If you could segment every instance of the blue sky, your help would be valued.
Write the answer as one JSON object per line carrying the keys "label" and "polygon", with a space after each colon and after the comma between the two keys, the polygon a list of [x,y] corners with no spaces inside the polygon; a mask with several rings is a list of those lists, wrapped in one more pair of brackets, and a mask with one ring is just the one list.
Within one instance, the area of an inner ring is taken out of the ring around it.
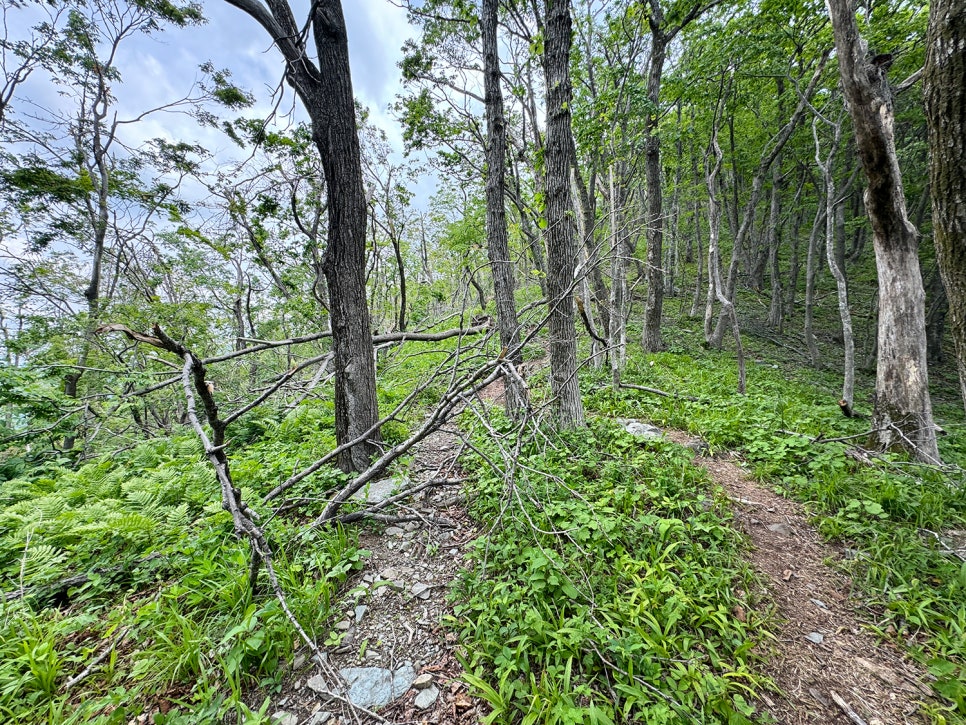
{"label": "blue sky", "polygon": [[[172,99],[185,93],[200,76],[198,67],[209,59],[216,68],[230,69],[234,83],[255,93],[257,103],[254,114],[270,110],[271,95],[283,76],[281,57],[271,44],[266,33],[244,13],[224,2],[208,0],[202,3],[208,22],[202,26],[185,30],[169,29],[150,38],[137,40],[129,45],[119,64],[124,75],[123,103],[133,110],[154,106],[163,98]],[[373,122],[385,130],[396,148],[400,148],[401,133],[386,109],[399,90],[399,71],[397,64],[401,57],[401,46],[412,33],[404,11],[387,0],[344,0],[343,4],[349,37],[351,70],[356,97],[369,108]],[[157,117],[143,131],[145,138],[157,136],[162,131],[185,138],[198,133],[198,129],[188,129],[189,120],[170,116]],[[297,107],[291,90],[286,88],[280,111],[285,112]],[[296,17],[303,18],[309,3],[295,2]],[[207,142],[227,144],[227,140],[205,133]],[[296,116],[305,118],[300,108]]]}

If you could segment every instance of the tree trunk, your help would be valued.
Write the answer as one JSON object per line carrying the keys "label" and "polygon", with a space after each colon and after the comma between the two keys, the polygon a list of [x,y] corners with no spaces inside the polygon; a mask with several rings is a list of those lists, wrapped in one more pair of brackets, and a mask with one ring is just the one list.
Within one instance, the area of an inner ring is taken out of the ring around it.
{"label": "tree trunk", "polygon": [[924,77],[924,86],[930,146],[930,177],[935,247],[939,266],[949,303],[949,314],[963,401],[966,407],[966,2],[962,0],[933,0],[930,5],[930,14],[927,59]]}
{"label": "tree trunk", "polygon": [[[335,399],[336,437],[340,444],[359,437],[379,421],[369,308],[366,303],[365,262],[366,204],[350,71],[347,36],[340,0],[321,0],[316,4],[313,26],[318,55],[319,75],[317,94],[313,94],[313,138],[319,149],[326,183],[328,219],[328,242],[323,260],[323,269],[329,291],[335,370]],[[340,468],[346,471],[365,471],[378,448],[378,432],[372,438],[345,451],[339,459]]]}
{"label": "tree trunk", "polygon": [[657,352],[664,348],[661,332],[663,309],[665,271],[663,267],[663,210],[660,141],[657,131],[659,116],[660,88],[668,39],[663,27],[663,14],[660,9],[660,2],[653,1],[650,19],[652,41],[647,83],[647,90],[650,106],[646,121],[645,160],[645,175],[647,190],[646,234],[647,240],[647,295],[644,318],[642,343],[646,351]]}
{"label": "tree trunk", "polygon": [[613,387],[616,392],[620,388],[621,375],[626,361],[626,344],[625,315],[627,278],[625,248],[623,241],[623,232],[618,223],[619,216],[618,201],[615,186],[613,166],[610,166],[608,180],[610,209],[611,255],[611,278],[609,344]]}
{"label": "tree trunk", "polygon": [[804,335],[811,365],[818,368],[820,364],[820,354],[814,332],[814,312],[816,279],[820,269],[819,258],[819,236],[824,220],[825,211],[820,206],[816,211],[815,217],[809,237],[806,261],[806,284],[804,306]]}
{"label": "tree trunk", "polygon": [[[522,363],[519,328],[515,304],[515,283],[509,245],[504,198],[506,151],[506,134],[497,36],[498,0],[483,0],[481,22],[484,69],[485,107],[487,130],[486,165],[486,224],[489,259],[492,271],[500,343],[507,354],[507,359],[515,365]],[[526,393],[517,376],[505,375],[505,409],[510,417],[516,419],[526,409]]]}
{"label": "tree trunk", "polygon": [[[379,421],[370,315],[366,297],[366,206],[348,51],[348,42],[341,0],[316,0],[310,18],[317,62],[312,62],[306,39],[288,2],[272,1],[267,6],[258,0],[225,0],[260,23],[284,58],[286,81],[294,88],[311,120],[313,140],[319,151],[326,184],[328,223],[328,240],[321,266],[328,288],[335,371],[335,418],[337,443],[343,444],[364,434]],[[380,436],[377,431],[367,440],[343,451],[338,464],[344,470],[364,470],[377,450]]]}
{"label": "tree trunk", "polygon": [[833,130],[833,141],[826,160],[823,164],[820,153],[820,145],[816,119],[813,123],[813,130],[816,152],[816,162],[822,172],[825,185],[825,238],[827,263],[836,283],[839,310],[842,327],[842,336],[844,348],[844,379],[841,400],[845,404],[843,410],[851,411],[854,401],[855,368],[854,337],[846,279],[842,266],[845,262],[838,257],[838,248],[836,241],[838,213],[835,207],[842,208],[842,202],[835,199],[836,194],[833,163],[841,138],[841,123],[831,123]]}
{"label": "tree trunk", "polygon": [[895,149],[892,101],[885,68],[870,61],[866,43],[860,37],[851,3],[847,0],[827,0],[833,27],[843,90],[853,122],[858,153],[868,181],[865,202],[872,227],[879,282],[879,311],[876,397],[873,421],[878,445],[883,448],[902,448],[910,451],[918,461],[940,463],[929,393],[926,354],[924,292],[918,258],[918,233],[907,217],[901,174]]}
{"label": "tree trunk", "polygon": [[584,415],[577,375],[576,335],[574,313],[573,287],[577,248],[574,212],[569,189],[570,172],[574,163],[571,121],[571,85],[569,68],[572,37],[572,25],[569,0],[547,0],[543,57],[547,98],[546,110],[547,122],[545,158],[548,277],[547,282],[549,313],[548,327],[550,339],[551,384],[556,422],[562,431],[584,426]]}

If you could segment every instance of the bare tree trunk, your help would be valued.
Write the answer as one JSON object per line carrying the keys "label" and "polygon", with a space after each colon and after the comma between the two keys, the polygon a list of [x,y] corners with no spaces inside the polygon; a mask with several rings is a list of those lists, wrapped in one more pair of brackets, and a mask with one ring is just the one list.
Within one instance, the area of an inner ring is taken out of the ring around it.
{"label": "bare tree trunk", "polygon": [[647,192],[646,234],[647,242],[647,290],[642,339],[644,350],[656,353],[664,348],[661,332],[663,309],[665,271],[662,265],[662,250],[664,230],[660,141],[657,131],[659,115],[660,89],[667,45],[670,39],[664,28],[664,18],[660,0],[650,0],[651,12],[648,17],[652,36],[651,49],[647,80],[647,91],[651,106],[648,112],[646,123],[645,156],[645,173]]}
{"label": "bare tree trunk", "polygon": [[849,304],[846,278],[837,255],[837,246],[835,242],[837,213],[836,207],[841,207],[842,201],[835,198],[836,193],[833,162],[841,140],[841,123],[829,122],[833,130],[833,140],[825,163],[821,158],[817,123],[818,119],[814,119],[813,125],[816,153],[816,162],[822,172],[825,185],[825,239],[827,264],[836,282],[839,311],[842,325],[844,352],[844,379],[841,400],[844,405],[843,410],[851,411],[854,401],[855,369],[855,356],[853,326]]}
{"label": "bare tree trunk", "polygon": [[626,341],[625,318],[627,275],[626,267],[625,246],[623,242],[623,230],[618,226],[619,213],[614,178],[613,166],[610,166],[608,183],[609,189],[611,245],[611,282],[609,344],[612,375],[612,384],[615,390],[619,389],[621,376],[626,360]]}
{"label": "bare tree trunk", "polygon": [[811,364],[815,368],[819,367],[821,360],[814,332],[814,315],[816,279],[820,269],[819,238],[821,228],[825,219],[825,208],[818,207],[809,237],[806,261],[806,285],[804,307],[804,334]]}
{"label": "bare tree trunk", "polygon": [[963,401],[966,407],[966,2],[962,0],[933,0],[930,4],[929,36],[924,86],[930,146],[930,179],[932,200],[934,235],[938,263],[949,302],[949,314]]}
{"label": "bare tree trunk", "polygon": [[873,422],[879,447],[908,449],[918,461],[940,463],[929,393],[926,354],[924,292],[918,258],[918,233],[907,217],[901,174],[895,149],[892,101],[885,68],[872,62],[865,42],[860,37],[851,3],[847,0],[827,0],[832,22],[843,89],[853,122],[859,156],[867,177],[866,207],[872,226],[879,281],[879,312],[876,396]]}
{"label": "bare tree trunk", "polygon": [[584,415],[577,375],[577,354],[573,286],[577,249],[574,211],[570,193],[570,172],[574,164],[571,119],[571,103],[572,97],[569,65],[572,40],[570,0],[547,0],[543,57],[547,98],[546,110],[547,122],[545,157],[548,277],[547,282],[549,312],[548,327],[550,338],[551,384],[556,422],[562,431],[584,426]]}
{"label": "bare tree trunk", "polygon": [[[487,128],[486,169],[486,221],[488,252],[492,272],[500,342],[510,361],[516,365],[522,364],[522,353],[515,301],[515,284],[507,230],[505,206],[506,128],[504,114],[497,33],[498,13],[498,0],[483,0],[481,22],[484,68],[485,103]],[[508,375],[504,377],[506,411],[511,418],[517,419],[526,408],[526,391],[517,376]]]}
{"label": "bare tree trunk", "polygon": [[781,242],[780,225],[782,179],[781,160],[777,159],[772,171],[772,187],[768,226],[766,240],[769,274],[771,286],[769,313],[767,322],[768,326],[776,330],[781,334],[783,323],[783,292],[782,279],[779,261],[779,253]]}
{"label": "bare tree trunk", "polygon": [[711,150],[714,161],[708,160],[707,185],[709,196],[709,271],[714,280],[714,287],[718,301],[722,307],[722,314],[730,318],[731,328],[735,337],[739,379],[738,384],[738,392],[744,395],[746,386],[746,376],[743,350],[735,307],[732,301],[727,295],[722,284],[719,259],[720,207],[718,200],[718,175],[721,166],[723,155],[717,141],[717,125],[712,129]]}

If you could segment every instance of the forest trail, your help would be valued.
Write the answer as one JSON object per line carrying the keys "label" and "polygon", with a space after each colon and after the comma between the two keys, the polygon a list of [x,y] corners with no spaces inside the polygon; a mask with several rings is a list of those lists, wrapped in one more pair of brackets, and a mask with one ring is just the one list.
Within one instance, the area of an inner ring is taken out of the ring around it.
{"label": "forest trail", "polygon": [[[747,558],[764,581],[767,596],[776,608],[778,635],[764,671],[783,692],[762,694],[764,707],[781,725],[861,725],[901,725],[926,722],[919,713],[919,702],[932,697],[927,674],[890,643],[880,642],[862,626],[862,620],[850,602],[851,582],[847,577],[829,567],[825,562],[842,558],[844,552],[825,542],[808,520],[804,506],[780,496],[755,481],[730,456],[714,457],[701,456],[694,458],[724,490],[733,503],[736,523],[753,544]],[[693,447],[701,442],[680,431],[666,431],[666,437],[675,442]]]}
{"label": "forest trail", "polygon": [[[322,648],[325,659],[321,669],[308,659],[306,650],[297,655],[270,712],[278,725],[342,725],[385,722],[476,725],[485,713],[485,704],[470,696],[460,677],[464,671],[455,656],[456,638],[443,627],[443,618],[453,612],[445,597],[462,569],[465,546],[481,534],[465,510],[465,496],[458,485],[463,476],[456,462],[462,446],[459,436],[445,428],[430,435],[419,446],[405,476],[414,483],[447,478],[451,484],[422,490],[398,506],[395,515],[408,521],[391,522],[384,528],[364,527],[360,532],[359,547],[370,552],[363,568],[350,577],[340,602],[332,607],[341,614],[330,624],[331,636]],[[379,701],[379,687],[385,687],[388,704],[369,704],[364,711],[325,696],[327,687]],[[388,495],[389,489],[377,493],[378,483],[369,488],[368,496]],[[378,709],[378,718],[365,711]]]}
{"label": "forest trail", "polygon": [[[297,657],[272,710],[279,725],[403,722],[466,725],[479,722],[489,708],[468,693],[456,655],[457,640],[440,623],[452,611],[445,596],[462,569],[465,547],[482,532],[466,513],[465,498],[458,483],[463,477],[457,462],[462,445],[457,433],[443,429],[422,442],[407,472],[413,481],[449,478],[453,486],[427,489],[406,502],[397,513],[414,520],[388,526],[383,531],[363,530],[359,545],[371,552],[363,569],[353,577],[338,609],[343,617],[331,624],[338,641],[324,648],[326,656],[321,677],[303,653]],[[781,693],[762,693],[759,705],[783,725],[911,725],[924,722],[917,703],[931,696],[926,674],[890,643],[881,643],[862,627],[862,621],[850,601],[850,580],[824,563],[843,554],[820,538],[800,504],[783,498],[752,480],[732,456],[699,456],[694,459],[732,499],[736,523],[753,544],[746,557],[764,581],[764,598],[776,608],[778,633],[763,672],[775,681]],[[336,673],[347,668],[381,668],[385,674],[405,671],[417,680],[387,706],[378,708],[380,720],[325,697],[312,685],[324,681],[329,687],[342,679]],[[680,431],[665,430],[668,440],[697,449],[701,442]],[[485,391],[487,402],[499,402],[502,385]]]}

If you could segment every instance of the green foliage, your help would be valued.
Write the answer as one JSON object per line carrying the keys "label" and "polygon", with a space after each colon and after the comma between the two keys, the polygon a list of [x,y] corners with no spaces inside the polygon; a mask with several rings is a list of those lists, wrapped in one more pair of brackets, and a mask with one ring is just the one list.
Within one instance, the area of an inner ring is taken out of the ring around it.
{"label": "green foliage", "polygon": [[[892,454],[866,458],[848,455],[850,445],[867,443],[868,419],[847,419],[838,411],[836,376],[812,372],[797,381],[782,367],[759,360],[748,367],[748,395],[734,393],[737,381],[733,353],[702,352],[690,355],[672,352],[631,359],[625,381],[697,397],[698,401],[653,396],[629,390],[616,394],[602,384],[589,390],[589,407],[608,411],[612,415],[641,417],[698,434],[714,449],[738,450],[752,474],[813,507],[819,529],[852,552],[841,564],[865,593],[870,618],[881,633],[907,645],[914,656],[941,673],[936,689],[953,703],[943,717],[964,716],[963,697],[966,674],[966,567],[942,545],[947,531],[966,529],[966,499],[963,495],[966,431],[955,425],[939,444],[948,468],[920,467]],[[697,349],[697,344],[682,344],[691,333],[679,330],[672,334],[671,349]]]}
{"label": "green foliage", "polygon": [[[479,471],[473,514],[493,524],[487,538],[477,541],[472,568],[460,580],[452,623],[466,645],[467,682],[494,708],[486,722],[603,723],[626,721],[654,723],[749,722],[754,712],[746,698],[760,682],[752,671],[752,646],[764,633],[759,616],[737,618],[733,611],[748,609],[753,579],[740,558],[740,538],[730,526],[719,494],[681,448],[661,443],[643,445],[612,424],[598,423],[587,431],[545,444],[535,442],[524,446],[508,479],[479,461],[468,468]],[[499,459],[498,447],[480,431],[476,443],[491,460]]]}
{"label": "green foliage", "polygon": [[[246,722],[262,721],[272,697],[265,698],[258,715],[244,700],[255,687],[270,694],[278,690],[281,662],[289,660],[301,642],[271,591],[254,595],[250,586],[248,546],[233,536],[230,515],[223,511],[213,474],[194,436],[153,440],[122,454],[102,457],[73,470],[52,466],[4,483],[0,513],[0,572],[6,592],[25,592],[0,606],[0,717],[10,723],[126,722],[140,714],[151,714],[150,703],[168,702],[168,711],[156,722],[181,723],[208,722],[230,716]],[[312,637],[322,638],[337,589],[366,558],[351,531],[338,529],[302,535],[297,551],[278,550],[275,567],[290,608]],[[318,426],[305,429],[260,418],[249,424],[258,431],[256,442],[237,457],[240,483],[248,500],[257,500],[249,487],[267,489],[289,474],[293,458],[318,454]],[[107,648],[109,655],[80,686],[85,696],[64,692],[63,685]],[[271,534],[281,541],[291,540],[299,524],[277,518]],[[313,480],[318,488],[341,480],[341,474],[323,471]],[[312,420],[315,408],[296,416],[303,425]]]}

